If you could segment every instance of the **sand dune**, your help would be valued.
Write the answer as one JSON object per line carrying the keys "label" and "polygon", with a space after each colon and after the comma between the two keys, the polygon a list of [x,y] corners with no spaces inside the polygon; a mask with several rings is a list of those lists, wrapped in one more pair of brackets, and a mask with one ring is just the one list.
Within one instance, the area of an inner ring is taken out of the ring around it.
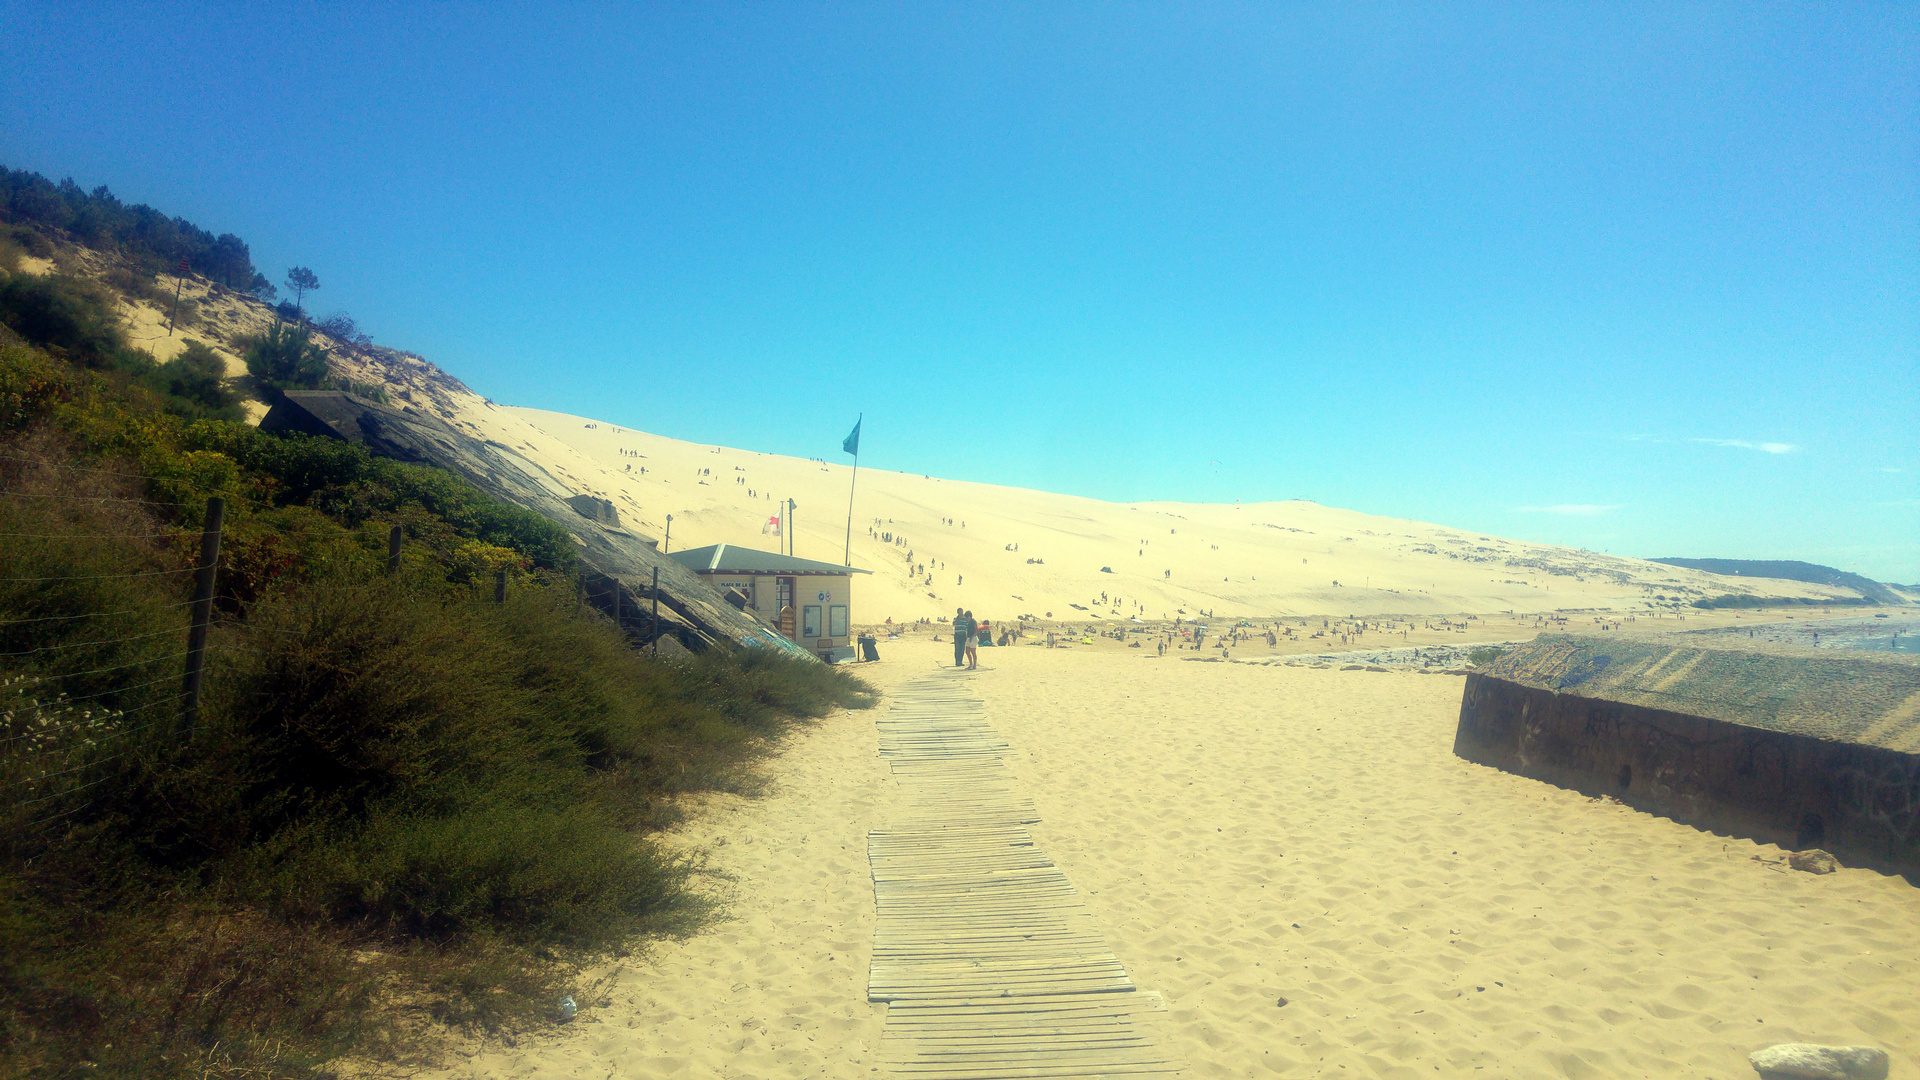
{"label": "sand dune", "polygon": [[[1514,541],[1462,529],[1362,514],[1301,501],[1236,505],[1108,501],[863,468],[855,506],[852,563],[876,573],[858,583],[856,620],[867,623],[949,614],[957,604],[1000,617],[1167,619],[1206,610],[1222,615],[1445,613],[1570,609],[1645,610],[1659,599],[1745,591],[1778,596],[1840,596],[1849,593],[1795,582],[1728,578],[1580,550]],[[849,466],[674,440],[565,414],[518,408],[466,407],[458,418],[473,430],[536,454],[559,473],[614,501],[641,530],[663,537],[669,512],[675,549],[722,542],[774,548],[761,527],[788,497],[798,502],[796,555],[838,562],[844,551]]]}
{"label": "sand dune", "polygon": [[[851,562],[875,573],[857,585],[855,619],[862,623],[940,616],[961,605],[997,617],[1171,619],[1206,611],[1232,616],[1484,613],[1571,610],[1641,611],[1726,592],[1785,597],[1850,597],[1848,590],[1766,579],[1730,578],[1581,550],[1509,540],[1467,529],[1375,516],[1299,501],[1251,504],[1115,503],[1031,490],[865,468],[854,507]],[[613,499],[629,526],[665,539],[671,513],[675,548],[725,543],[777,548],[761,528],[787,498],[797,502],[795,554],[838,562],[846,553],[849,466],[844,458],[816,461],[670,439],[568,414],[495,406],[420,356],[348,344],[317,334],[336,376],[384,387],[395,405],[432,414],[478,437],[517,448],[574,490]],[[241,342],[273,325],[270,307],[190,275],[181,294],[199,308],[200,325],[168,334],[166,304],[121,300],[119,308],[132,342],[166,361],[191,337],[210,343],[235,377],[244,373]],[[70,247],[53,262],[29,259],[27,270],[58,269],[102,278],[115,263],[102,253]],[[265,407],[248,402],[255,421]]]}
{"label": "sand dune", "polygon": [[[1156,1028],[1197,1076],[1747,1077],[1746,1052],[1784,1040],[1880,1044],[1894,1055],[1896,1077],[1920,1067],[1920,893],[1900,879],[1851,868],[1823,878],[1784,869],[1780,849],[1708,833],[1457,759],[1449,752],[1462,681],[1457,677],[1180,661],[1104,645],[1070,649],[988,648],[969,686],[986,702],[991,725],[1013,745],[1012,769],[1042,816],[1033,836],[1068,875],[1136,985],[1164,996],[1169,1012]],[[898,792],[877,757],[874,714],[844,714],[807,730],[770,766],[775,788],[765,800],[713,797],[668,841],[708,855],[716,888],[731,897],[732,920],[624,965],[611,994],[579,1027],[513,1049],[473,1044],[454,1057],[449,1076],[873,1077],[886,1008],[864,1001],[875,900],[863,853],[867,828],[891,819]],[[884,686],[900,685],[939,666],[947,647],[926,635],[887,644],[884,662],[861,670]]]}

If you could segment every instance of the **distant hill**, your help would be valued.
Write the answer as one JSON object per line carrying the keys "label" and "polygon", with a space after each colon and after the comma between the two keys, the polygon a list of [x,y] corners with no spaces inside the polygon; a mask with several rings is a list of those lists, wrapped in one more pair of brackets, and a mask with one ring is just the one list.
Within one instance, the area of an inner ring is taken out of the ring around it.
{"label": "distant hill", "polygon": [[1787,580],[1851,589],[1867,599],[1886,604],[1898,604],[1906,602],[1904,598],[1884,585],[1863,576],[1827,566],[1794,560],[1764,560],[1657,558],[1649,561],[1683,568],[1730,576]]}

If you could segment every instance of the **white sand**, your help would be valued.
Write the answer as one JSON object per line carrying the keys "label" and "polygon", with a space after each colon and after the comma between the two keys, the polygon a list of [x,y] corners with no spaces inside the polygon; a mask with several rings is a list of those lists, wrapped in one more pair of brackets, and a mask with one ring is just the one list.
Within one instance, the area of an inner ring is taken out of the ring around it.
{"label": "white sand", "polygon": [[[1573,549],[1508,540],[1469,530],[1370,515],[1300,501],[1241,505],[1107,502],[1058,494],[862,468],[855,507],[851,562],[875,572],[856,586],[856,622],[949,615],[956,604],[1003,619],[1023,614],[1058,619],[1143,617],[1157,619],[1209,610],[1221,615],[1444,613],[1574,609],[1645,610],[1647,600],[1689,588],[1716,595],[1751,590],[1763,595],[1853,595],[1803,583],[1724,577]],[[775,550],[779,542],[760,530],[787,497],[799,503],[796,555],[838,562],[846,551],[847,459],[838,453],[827,463],[669,439],[565,414],[511,407],[462,414],[506,444],[535,450],[598,495],[612,499],[635,527],[660,538],[672,513],[674,550],[722,542]],[[868,529],[905,536],[898,546],[870,535]],[[909,571],[925,564],[933,581]]]}
{"label": "white sand", "polygon": [[[982,649],[983,670],[971,678],[1043,818],[1033,835],[1082,892],[1137,986],[1165,994],[1171,1012],[1161,1029],[1199,1076],[1396,1076],[1747,1077],[1746,1052],[1783,1040],[1879,1044],[1894,1054],[1896,1077],[1920,1067],[1920,889],[1857,868],[1820,878],[1760,862],[1783,854],[1456,759],[1450,753],[1460,678],[1189,662],[1116,648]],[[871,713],[833,717],[798,738],[771,767],[778,786],[765,800],[714,797],[671,841],[707,850],[733,900],[733,920],[626,965],[611,1003],[571,1029],[514,1049],[467,1046],[447,1076],[871,1077],[884,1008],[863,1000],[874,909],[863,834],[887,813],[892,788],[877,760]],[[890,686],[950,659],[950,647],[922,638],[887,644],[884,662],[861,673]]]}

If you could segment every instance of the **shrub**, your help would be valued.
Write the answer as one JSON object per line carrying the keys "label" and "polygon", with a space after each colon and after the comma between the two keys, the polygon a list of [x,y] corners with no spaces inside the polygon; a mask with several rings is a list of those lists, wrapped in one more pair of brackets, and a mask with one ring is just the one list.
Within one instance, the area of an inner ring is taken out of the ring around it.
{"label": "shrub", "polygon": [[272,391],[319,388],[328,374],[326,354],[322,347],[311,339],[311,334],[307,327],[278,322],[265,333],[245,342],[245,360],[249,373],[262,387]]}
{"label": "shrub", "polygon": [[352,529],[378,518],[399,518],[411,539],[430,548],[443,563],[460,540],[474,539],[521,553],[535,569],[570,573],[574,563],[573,542],[566,528],[523,508],[495,501],[442,470],[376,458],[359,446],[330,439],[300,436],[274,437],[242,424],[196,423],[184,433],[183,449],[217,451],[264,480],[265,496],[275,506],[306,504]]}
{"label": "shrub", "polygon": [[0,320],[30,342],[54,349],[88,366],[98,368],[113,366],[128,345],[113,313],[110,299],[92,282],[56,275],[16,274],[0,285]]}
{"label": "shrub", "polygon": [[1501,647],[1488,645],[1472,648],[1467,655],[1469,662],[1476,666],[1483,666],[1491,663],[1506,651]]}
{"label": "shrub", "polygon": [[103,275],[102,280],[131,301],[145,301],[157,304],[170,297],[169,293],[150,277],[125,266],[116,266]]}
{"label": "shrub", "polygon": [[27,255],[42,259],[50,257],[54,251],[54,246],[43,234],[29,227],[17,225],[0,234],[23,249]]}
{"label": "shrub", "polygon": [[318,324],[320,329],[342,343],[364,345],[371,344],[372,338],[361,330],[354,319],[345,312],[335,312]]}
{"label": "shrub", "polygon": [[[674,665],[634,653],[609,623],[575,617],[570,591],[520,587],[503,606],[484,599],[491,591],[454,588],[430,580],[344,579],[258,606],[242,635],[247,650],[223,653],[207,742],[222,747],[219,763],[207,762],[209,788],[241,792],[240,805],[189,830],[206,845],[218,837],[234,852],[231,879],[242,894],[262,895],[296,919],[367,922],[397,933],[442,939],[479,933],[601,949],[632,933],[684,919],[696,909],[681,888],[685,870],[639,841],[634,803],[714,781],[793,714],[863,700],[864,688],[841,672],[784,657]],[[797,681],[795,674],[816,669],[830,677]]]}
{"label": "shrub", "polygon": [[0,346],[0,434],[10,434],[46,416],[56,404],[68,398],[72,392],[73,381],[41,352],[21,345]]}
{"label": "shrub", "polygon": [[206,344],[190,339],[181,353],[157,368],[157,388],[169,397],[187,405],[190,414],[207,415],[234,421],[242,419],[238,395],[226,387],[225,361]]}

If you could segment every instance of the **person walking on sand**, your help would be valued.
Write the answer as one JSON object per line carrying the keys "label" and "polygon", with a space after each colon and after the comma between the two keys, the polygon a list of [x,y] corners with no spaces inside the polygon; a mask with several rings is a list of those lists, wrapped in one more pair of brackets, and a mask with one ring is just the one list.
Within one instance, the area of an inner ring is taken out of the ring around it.
{"label": "person walking on sand", "polygon": [[952,623],[952,636],[955,666],[959,667],[963,666],[970,643],[973,627],[972,620],[962,608],[957,607]]}
{"label": "person walking on sand", "polygon": [[972,616],[971,612],[967,610],[964,614],[966,632],[964,652],[967,670],[977,670],[978,656],[978,648],[976,635],[979,625]]}

